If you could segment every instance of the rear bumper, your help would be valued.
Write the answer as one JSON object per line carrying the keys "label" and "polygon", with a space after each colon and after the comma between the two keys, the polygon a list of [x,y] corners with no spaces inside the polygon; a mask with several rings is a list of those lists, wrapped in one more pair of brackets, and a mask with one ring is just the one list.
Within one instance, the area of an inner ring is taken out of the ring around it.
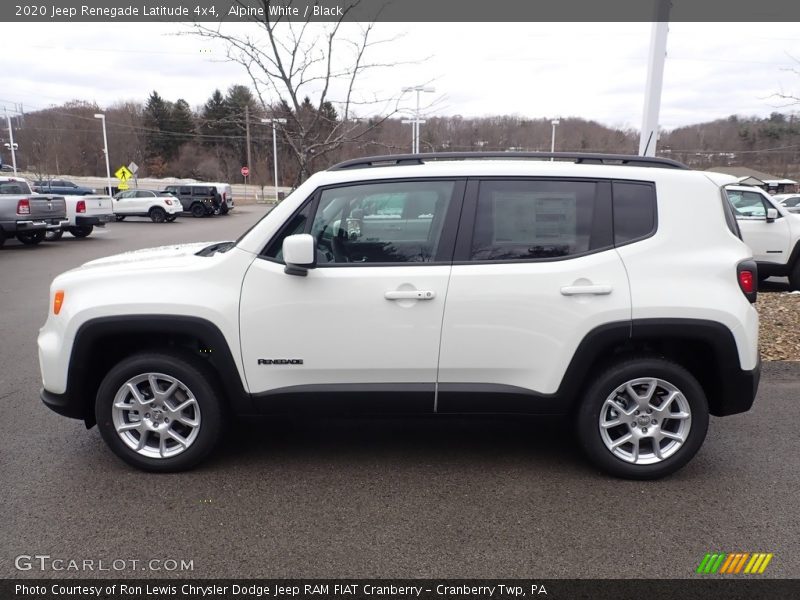
{"label": "rear bumper", "polygon": [[66,218],[39,218],[33,217],[33,218],[4,222],[0,223],[0,227],[4,231],[12,234],[22,232],[49,229],[59,229],[68,226],[69,222]]}
{"label": "rear bumper", "polygon": [[102,226],[115,219],[113,214],[102,214],[104,215],[88,216],[76,216],[76,226]]}
{"label": "rear bumper", "polygon": [[729,369],[722,383],[723,401],[717,404],[717,409],[711,412],[716,416],[727,416],[742,413],[750,410],[756,397],[761,375],[761,361],[759,356],[755,369],[746,371],[736,368]]}

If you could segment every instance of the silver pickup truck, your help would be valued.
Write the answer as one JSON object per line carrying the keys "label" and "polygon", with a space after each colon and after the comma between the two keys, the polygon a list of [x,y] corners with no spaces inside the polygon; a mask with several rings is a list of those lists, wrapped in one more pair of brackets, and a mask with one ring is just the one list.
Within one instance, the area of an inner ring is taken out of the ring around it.
{"label": "silver pickup truck", "polygon": [[48,230],[58,230],[68,225],[65,200],[63,196],[48,194],[35,194],[26,180],[16,177],[0,177],[0,247],[10,237],[15,237],[22,243],[32,245],[37,244],[44,240]]}

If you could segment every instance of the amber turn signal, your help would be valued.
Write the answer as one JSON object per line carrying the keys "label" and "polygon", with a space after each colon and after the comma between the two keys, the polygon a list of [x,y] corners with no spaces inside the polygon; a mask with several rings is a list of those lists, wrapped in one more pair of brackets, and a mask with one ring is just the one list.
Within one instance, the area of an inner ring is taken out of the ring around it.
{"label": "amber turn signal", "polygon": [[55,315],[59,314],[63,304],[64,298],[64,290],[57,290],[54,297],[53,307],[53,311]]}

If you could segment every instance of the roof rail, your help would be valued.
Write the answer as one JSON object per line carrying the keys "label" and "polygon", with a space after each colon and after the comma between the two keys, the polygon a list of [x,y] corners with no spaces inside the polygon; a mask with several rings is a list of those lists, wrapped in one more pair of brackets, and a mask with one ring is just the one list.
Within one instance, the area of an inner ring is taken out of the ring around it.
{"label": "roof rail", "polygon": [[491,152],[435,152],[431,153],[387,155],[367,157],[345,161],[331,166],[328,171],[388,166],[419,165],[429,161],[442,160],[465,160],[488,159],[519,160],[525,159],[536,160],[550,159],[561,160],[570,160],[577,164],[611,164],[631,166],[685,169],[690,169],[686,165],[670,159],[653,157],[617,154],[555,152],[510,152],[495,151]]}

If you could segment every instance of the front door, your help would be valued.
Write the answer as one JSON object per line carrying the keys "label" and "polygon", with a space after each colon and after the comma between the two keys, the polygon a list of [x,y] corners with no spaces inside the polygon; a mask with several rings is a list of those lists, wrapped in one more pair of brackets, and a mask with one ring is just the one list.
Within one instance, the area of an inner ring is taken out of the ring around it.
{"label": "front door", "polygon": [[[248,384],[257,402],[266,411],[313,402],[316,411],[330,400],[344,400],[346,408],[371,411],[433,411],[441,329],[457,220],[464,184],[453,180],[406,181],[364,183],[321,189],[303,205],[250,268],[245,277],[241,298],[240,319],[242,355]],[[304,276],[285,274],[282,259],[282,241],[287,235],[304,232],[315,236],[318,265]]]}

